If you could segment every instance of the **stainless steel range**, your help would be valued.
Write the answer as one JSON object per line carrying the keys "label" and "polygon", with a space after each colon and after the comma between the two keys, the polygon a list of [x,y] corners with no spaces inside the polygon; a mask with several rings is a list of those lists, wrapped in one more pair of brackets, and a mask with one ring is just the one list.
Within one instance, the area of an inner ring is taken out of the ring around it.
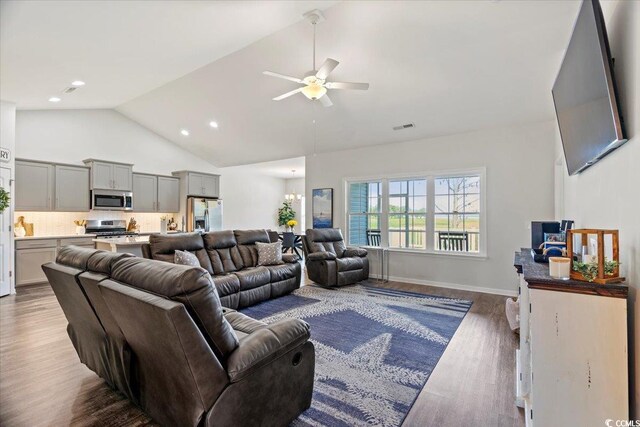
{"label": "stainless steel range", "polygon": [[94,234],[99,237],[103,237],[107,238],[112,237],[133,236],[137,236],[139,233],[126,231],[126,220],[87,220],[85,232],[88,234]]}

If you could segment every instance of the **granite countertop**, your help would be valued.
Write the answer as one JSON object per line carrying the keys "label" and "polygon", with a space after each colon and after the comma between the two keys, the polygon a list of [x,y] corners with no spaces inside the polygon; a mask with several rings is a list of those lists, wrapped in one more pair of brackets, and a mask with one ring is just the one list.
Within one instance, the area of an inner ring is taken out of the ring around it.
{"label": "granite countertop", "polygon": [[54,239],[60,239],[81,238],[92,238],[97,236],[94,234],[80,234],[82,235],[75,234],[70,235],[43,235],[33,236],[15,237],[15,241],[28,240]]}
{"label": "granite countertop", "polygon": [[534,261],[531,252],[531,248],[522,248],[519,254],[517,251],[514,258],[514,267],[519,270],[520,267],[524,278],[530,288],[543,289],[606,296],[612,296],[626,298],[628,294],[628,285],[623,283],[603,285],[591,282],[582,281],[571,279],[566,280],[553,278],[549,274],[549,267],[547,263],[539,263]]}
{"label": "granite countertop", "polygon": [[106,238],[97,238],[93,239],[93,242],[110,244],[120,246],[130,246],[141,245],[149,242],[149,236],[126,236],[128,237]]}

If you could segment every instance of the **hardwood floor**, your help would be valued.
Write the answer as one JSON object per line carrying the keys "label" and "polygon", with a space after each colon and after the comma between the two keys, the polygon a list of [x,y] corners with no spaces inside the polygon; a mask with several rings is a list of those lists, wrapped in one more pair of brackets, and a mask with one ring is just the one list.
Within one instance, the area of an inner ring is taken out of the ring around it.
{"label": "hardwood floor", "polygon": [[[131,426],[154,425],[153,421],[121,395],[111,389],[91,371],[81,364],[66,333],[66,320],[48,284],[18,288],[18,295],[0,298],[0,426]],[[474,303],[405,420],[404,426],[524,426],[524,416],[514,403],[514,352],[518,341],[508,327],[504,313],[504,297],[428,286],[393,283],[378,285],[428,294],[472,299]]]}

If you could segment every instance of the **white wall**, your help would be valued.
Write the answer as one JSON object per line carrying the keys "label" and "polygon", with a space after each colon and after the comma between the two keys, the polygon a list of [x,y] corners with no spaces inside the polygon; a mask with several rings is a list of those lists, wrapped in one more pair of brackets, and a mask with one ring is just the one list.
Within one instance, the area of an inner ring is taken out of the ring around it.
{"label": "white wall", "polygon": [[277,217],[277,210],[284,199],[285,191],[285,179],[254,173],[250,164],[245,166],[229,167],[220,169],[221,179],[221,194],[224,203],[223,226],[227,229],[269,229],[278,230]]}
{"label": "white wall", "polygon": [[556,180],[556,190],[565,196],[557,201],[562,205],[558,209],[566,218],[575,219],[577,227],[620,229],[620,243],[621,271],[630,286],[629,309],[629,322],[632,405],[635,409],[634,419],[640,417],[640,359],[640,310],[637,306],[640,283],[640,139],[639,135],[640,129],[640,1],[621,2],[614,4],[606,4],[605,17],[612,55],[615,59],[614,71],[621,100],[621,110],[626,123],[626,130],[629,141],[623,146],[577,176],[568,176],[559,139],[556,148],[557,157],[561,159],[562,172]]}
{"label": "white wall", "polygon": [[[553,122],[489,130],[409,142],[308,156],[306,162],[306,193],[310,195],[313,188],[334,188],[334,223],[336,227],[345,227],[343,178],[366,177],[387,174],[414,173],[466,168],[486,167],[487,259],[482,259],[434,254],[391,253],[389,271],[393,279],[417,283],[429,283],[510,294],[516,291],[516,281],[513,266],[514,251],[530,246],[530,233],[528,227],[531,220],[553,219],[553,164],[555,135]],[[311,224],[311,196],[307,201],[307,224]],[[377,265],[373,261],[372,269],[377,272]]]}
{"label": "white wall", "polygon": [[[11,152],[11,157],[9,162],[0,162],[0,167],[6,168],[10,170],[11,180],[15,177],[14,167],[15,161],[15,122],[16,108],[14,103],[4,101],[0,101],[0,147],[7,149]],[[14,265],[14,241],[13,237],[10,233],[8,237],[4,235],[0,236],[4,240],[0,243],[6,246],[9,251],[9,265]],[[10,280],[10,293],[15,293],[15,274],[13,274]],[[14,198],[10,198],[9,214],[14,210],[15,202]]]}
{"label": "white wall", "polygon": [[16,157],[77,164],[81,164],[84,159],[93,158],[132,163],[136,172],[169,174],[173,171],[189,169],[215,173],[217,169],[210,163],[199,158],[115,111],[106,109],[96,110],[56,110],[18,111],[16,121]]}
{"label": "white wall", "polygon": [[[223,219],[225,228],[273,228],[277,227],[276,211],[285,194],[285,180],[254,172],[251,165],[226,168],[217,168],[208,162],[187,151],[113,110],[101,109],[97,110],[58,110],[18,111],[16,121],[16,140],[15,155],[20,158],[77,164],[82,164],[82,159],[93,158],[132,163],[134,172],[142,172],[168,175],[175,170],[190,170],[221,174],[221,195],[224,200],[224,214]],[[60,221],[68,222],[68,215],[51,213],[50,216],[60,217]],[[56,230],[66,229],[64,225],[53,224],[46,227]]]}

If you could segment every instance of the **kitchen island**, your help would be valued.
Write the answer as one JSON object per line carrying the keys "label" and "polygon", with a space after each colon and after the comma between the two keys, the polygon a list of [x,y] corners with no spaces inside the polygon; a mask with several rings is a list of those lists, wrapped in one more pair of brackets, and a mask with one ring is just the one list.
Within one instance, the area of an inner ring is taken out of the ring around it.
{"label": "kitchen island", "polygon": [[121,237],[108,237],[110,238],[100,237],[93,239],[96,249],[104,250],[113,252],[124,253],[129,253],[139,257],[143,257],[142,253],[141,246],[149,242],[149,236],[125,236]]}

